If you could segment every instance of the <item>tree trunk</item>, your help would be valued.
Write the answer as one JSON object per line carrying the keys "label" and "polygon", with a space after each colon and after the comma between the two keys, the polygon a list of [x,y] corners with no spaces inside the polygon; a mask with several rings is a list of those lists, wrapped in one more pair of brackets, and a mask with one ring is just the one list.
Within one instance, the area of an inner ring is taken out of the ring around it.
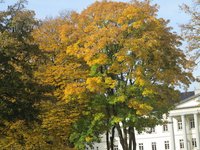
{"label": "tree trunk", "polygon": [[[136,150],[136,143],[135,132],[134,127],[129,127],[128,129],[124,127],[125,128],[120,127],[119,123],[116,127],[119,135],[120,142],[122,146],[123,150]],[[123,134],[122,132],[123,129]],[[129,134],[129,138],[128,136]]]}
{"label": "tree trunk", "polygon": [[130,126],[128,131],[129,137],[129,150],[132,150],[132,146],[133,142],[132,144],[133,137],[131,133],[131,128]]}
{"label": "tree trunk", "polygon": [[121,145],[123,149],[124,150],[125,150],[124,147],[125,149],[123,136],[121,128],[119,124],[116,125],[116,126],[118,133]]}
{"label": "tree trunk", "polygon": [[129,150],[136,150],[136,144],[135,131],[134,127],[129,127]]}
{"label": "tree trunk", "polygon": [[[106,133],[106,140],[107,150],[110,150],[110,146],[109,137],[109,129]],[[109,119],[110,115],[110,110],[108,106],[106,108],[106,112]],[[109,120],[108,118],[107,120],[107,125],[109,125]]]}
{"label": "tree trunk", "polygon": [[123,128],[124,136],[124,150],[128,150],[128,137],[126,136],[128,136],[127,132],[127,128],[125,127]]}
{"label": "tree trunk", "polygon": [[133,138],[132,142],[133,140],[133,150],[136,150],[136,141],[135,134],[135,130],[132,126],[132,132],[133,130],[132,134]]}
{"label": "tree trunk", "polygon": [[111,145],[110,146],[111,150],[114,150],[114,142],[115,130],[115,126],[113,127],[111,133],[112,131],[111,135],[110,140]]}
{"label": "tree trunk", "polygon": [[[128,131],[126,127],[122,128],[124,127],[120,127],[119,123],[116,127],[119,135],[120,142],[122,146],[123,150],[129,150],[130,147],[128,141]],[[123,134],[122,132],[123,129]]]}
{"label": "tree trunk", "polygon": [[107,131],[106,134],[106,138],[107,150],[111,150],[110,149],[109,136],[109,131]]}

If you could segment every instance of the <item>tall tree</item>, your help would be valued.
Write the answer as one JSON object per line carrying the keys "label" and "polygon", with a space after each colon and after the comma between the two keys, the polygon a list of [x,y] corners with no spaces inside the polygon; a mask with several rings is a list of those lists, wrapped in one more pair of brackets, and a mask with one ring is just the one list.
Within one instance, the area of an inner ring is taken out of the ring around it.
{"label": "tall tree", "polygon": [[[34,12],[25,9],[24,5],[26,1],[20,1],[13,5],[8,7],[8,9],[4,11],[0,11],[0,79],[0,145],[1,149],[30,149],[31,146],[38,145],[42,144],[42,140],[40,141],[38,140],[32,141],[31,138],[36,139],[40,139],[42,136],[36,126],[38,119],[39,110],[38,105],[43,96],[42,95],[43,85],[38,84],[34,77],[34,73],[39,63],[41,56],[41,52],[36,44],[33,43],[33,39],[31,34],[33,29],[38,25],[38,21],[34,17]],[[37,146],[34,148],[37,149]]]}
{"label": "tall tree", "polygon": [[46,36],[44,28],[39,28],[35,33],[35,41],[39,43],[42,49],[47,51],[51,50],[54,54],[52,58],[53,65],[47,65],[43,74],[51,77],[47,81],[57,86],[56,90],[59,94],[60,100],[68,104],[73,103],[77,104],[70,110],[80,110],[78,116],[72,123],[72,133],[69,138],[75,145],[79,149],[83,149],[86,144],[92,146],[93,141],[99,141],[101,135],[106,132],[107,145],[107,149],[113,149],[114,143],[114,132],[117,131],[120,139],[121,144],[124,150],[136,149],[135,129],[141,132],[147,127],[152,127],[160,123],[163,114],[169,111],[177,100],[175,87],[182,85],[188,86],[192,77],[191,73],[186,70],[189,68],[185,54],[178,48],[181,44],[179,36],[171,32],[171,28],[167,26],[168,22],[161,18],[156,18],[157,7],[149,5],[149,1],[140,2],[134,1],[130,3],[104,1],[100,2],[96,2],[79,14],[74,12],[64,18],[64,22],[55,27],[51,26],[53,33]]}
{"label": "tall tree", "polygon": [[[124,150],[135,149],[134,133],[134,129],[142,130],[146,127],[150,127],[159,123],[163,113],[166,113],[173,106],[175,98],[175,92],[174,87],[180,83],[189,84],[190,73],[183,71],[183,68],[187,68],[186,63],[186,59],[183,53],[177,48],[180,44],[179,37],[171,32],[165,20],[156,18],[156,14],[157,8],[149,5],[148,1],[141,3],[137,1],[131,4],[123,3],[105,2],[97,2],[81,13],[78,18],[79,22],[73,26],[77,32],[75,41],[71,42],[66,41],[67,45],[66,52],[68,54],[85,60],[90,69],[87,79],[79,81],[85,86],[83,87],[91,92],[91,101],[101,106],[100,110],[96,109],[97,113],[94,119],[98,118],[104,121],[108,132],[113,128],[117,129],[120,139],[121,144]],[[104,101],[103,105],[98,103],[100,97]],[[72,35],[66,36],[67,40],[74,36]],[[72,87],[67,85],[67,91]],[[68,96],[73,93],[64,93]],[[113,138],[111,135],[111,144]],[[109,147],[109,141],[106,146]],[[128,143],[128,136],[130,139]],[[110,146],[112,150],[113,145]]]}
{"label": "tall tree", "polygon": [[191,17],[190,21],[186,24],[182,25],[182,32],[184,36],[184,37],[188,42],[189,46],[188,47],[189,52],[193,51],[192,52],[192,55],[194,59],[195,60],[199,58],[200,56],[200,23],[200,11],[199,13],[200,7],[200,1],[198,0],[193,0],[193,6],[189,6],[185,4],[182,6],[182,10],[184,11],[191,16]]}
{"label": "tall tree", "polygon": [[76,80],[77,76],[80,76],[80,78],[84,78],[85,74],[85,68],[80,66],[81,61],[77,59],[75,62],[74,57],[65,54],[65,44],[61,40],[60,34],[60,30],[63,25],[67,23],[68,17],[71,13],[53,19],[49,19],[43,20],[38,28],[36,28],[33,34],[35,42],[38,43],[40,48],[46,56],[47,58],[43,64],[41,64],[35,76],[40,80],[40,82],[45,85],[49,85],[53,87],[53,91],[47,94],[55,97],[49,101],[42,104],[42,109],[44,113],[41,115],[42,123],[42,128],[44,128],[49,135],[48,138],[51,143],[55,149],[69,149],[69,147],[73,147],[73,144],[69,141],[69,137],[72,131],[72,124],[81,116],[81,110],[85,107],[81,103],[77,103],[72,101],[70,102],[65,101],[64,90],[67,84],[71,82]]}

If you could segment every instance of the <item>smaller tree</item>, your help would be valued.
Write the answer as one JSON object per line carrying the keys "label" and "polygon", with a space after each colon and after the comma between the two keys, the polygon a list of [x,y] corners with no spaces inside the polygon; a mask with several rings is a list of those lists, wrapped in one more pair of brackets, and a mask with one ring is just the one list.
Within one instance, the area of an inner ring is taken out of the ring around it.
{"label": "smaller tree", "polygon": [[200,1],[198,0],[193,0],[193,6],[189,6],[185,4],[182,6],[182,10],[184,11],[192,17],[188,23],[181,26],[182,28],[182,32],[184,36],[184,37],[188,42],[188,51],[191,52],[192,50],[193,54],[193,59],[196,60],[200,57],[200,11],[199,13],[200,5]]}
{"label": "smaller tree", "polygon": [[[84,64],[81,60],[77,59],[75,61],[74,57],[66,55],[65,48],[65,43],[62,42],[60,36],[60,31],[62,26],[69,23],[69,21],[75,21],[68,17],[68,15],[75,15],[72,11],[72,13],[68,12],[70,13],[63,16],[60,16],[54,19],[50,18],[42,21],[39,27],[34,30],[33,34],[35,43],[38,43],[40,48],[43,52],[47,59],[40,66],[36,74],[36,76],[42,84],[46,85],[50,85],[53,90],[47,94],[53,96],[53,99],[49,99],[49,101],[42,103],[41,108],[43,112],[41,115],[42,124],[41,128],[44,129],[44,134],[53,149],[65,149],[69,150],[71,146],[74,147],[73,143],[69,141],[69,137],[72,132],[72,128],[78,129],[84,127],[74,127],[73,123],[79,119],[83,112],[83,109],[85,109],[85,105],[80,102],[70,101],[72,102],[67,101],[64,95],[65,91],[64,92],[65,87],[73,81],[78,80],[78,76],[83,79],[86,73],[84,68]],[[71,87],[77,90],[79,93],[79,89],[75,87]],[[69,28],[69,34],[72,32]],[[72,139],[76,139],[75,135]],[[68,92],[72,91],[70,88]]]}

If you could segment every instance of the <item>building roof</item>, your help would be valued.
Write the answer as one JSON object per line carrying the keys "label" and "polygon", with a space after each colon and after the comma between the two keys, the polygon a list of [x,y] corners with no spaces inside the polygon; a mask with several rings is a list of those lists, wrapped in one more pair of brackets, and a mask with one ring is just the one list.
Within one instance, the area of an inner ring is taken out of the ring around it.
{"label": "building roof", "polygon": [[[178,103],[174,105],[176,106],[176,109],[178,105],[181,105],[188,102],[191,101],[197,98],[200,97],[200,94],[196,94],[194,93],[193,95],[192,92],[183,93],[182,95],[183,95],[182,98],[185,98],[185,99],[181,99],[181,101]],[[180,93],[181,94],[181,93]],[[180,96],[181,96],[181,95]],[[186,97],[187,97],[187,98]]]}
{"label": "building roof", "polygon": [[180,93],[180,99],[181,101],[186,99],[190,97],[195,95],[195,92],[193,91],[189,91],[191,92],[184,92]]}

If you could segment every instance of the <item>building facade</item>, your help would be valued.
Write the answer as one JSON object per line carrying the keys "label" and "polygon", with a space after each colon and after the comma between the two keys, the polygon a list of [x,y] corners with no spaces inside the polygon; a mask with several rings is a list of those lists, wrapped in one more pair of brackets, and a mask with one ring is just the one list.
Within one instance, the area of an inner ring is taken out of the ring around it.
{"label": "building facade", "polygon": [[200,150],[200,131],[199,133],[200,125],[200,94],[199,94],[192,96],[182,101],[177,105],[176,105],[175,109],[170,111],[167,119],[168,123],[163,125],[156,126],[155,128],[150,131],[152,131],[149,135],[148,133],[136,134],[137,144],[137,149],[140,150]]}
{"label": "building facade", "polygon": [[[190,96],[190,97],[183,100],[178,104],[176,105],[175,109],[171,110],[167,118],[163,118],[167,120],[167,123],[163,125],[155,126],[157,127],[151,129],[150,132],[136,133],[137,150],[200,150],[200,94],[195,94],[197,95]],[[103,142],[94,144],[93,150],[106,150],[106,145],[105,138],[103,135],[102,141]],[[115,139],[115,146],[114,150],[123,150],[120,144],[119,139],[117,136]],[[89,150],[92,148],[86,148]]]}

